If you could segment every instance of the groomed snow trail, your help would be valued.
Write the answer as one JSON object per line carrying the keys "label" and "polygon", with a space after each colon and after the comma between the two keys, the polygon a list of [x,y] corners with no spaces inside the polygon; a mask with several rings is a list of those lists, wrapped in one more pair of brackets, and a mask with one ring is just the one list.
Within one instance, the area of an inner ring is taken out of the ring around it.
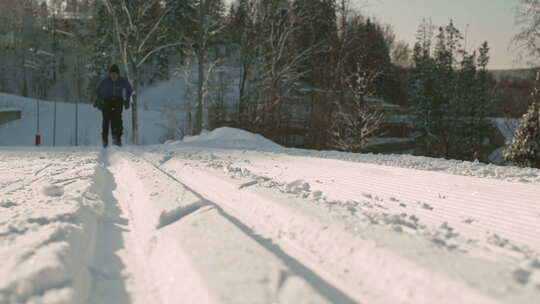
{"label": "groomed snow trail", "polygon": [[[0,192],[0,303],[143,303],[156,304],[179,303],[215,304],[332,303],[346,304],[361,303],[422,303],[529,304],[540,300],[540,212],[538,183],[534,181],[537,171],[512,168],[485,168],[487,179],[437,172],[314,157],[312,153],[284,149],[258,136],[234,130],[218,131],[206,136],[206,143],[195,137],[180,144],[103,150],[91,149],[0,149],[0,170]],[[507,182],[521,176],[534,176],[521,182]],[[440,161],[451,172],[458,169]]]}
{"label": "groomed snow trail", "polygon": [[111,152],[107,167],[111,174],[109,189],[104,190],[105,217],[99,230],[96,255],[93,297],[89,303],[191,303],[359,303],[330,284],[300,262],[291,257],[270,241],[256,234],[240,220],[229,215],[217,204],[207,200],[171,176],[138,157],[122,152]]}
{"label": "groomed snow trail", "polygon": [[99,160],[100,164],[99,169],[96,173],[95,179],[100,181],[101,196],[104,206],[103,213],[99,220],[96,238],[95,258],[93,264],[89,268],[93,276],[93,283],[90,290],[87,304],[114,303],[124,304],[131,303],[155,303],[145,288],[146,276],[144,272],[144,260],[139,258],[137,240],[131,232],[132,219],[126,209],[118,200],[118,188],[115,179],[110,170],[109,156],[107,152],[103,151]]}
{"label": "groomed snow trail", "polygon": [[[209,200],[214,202],[259,234],[273,241],[285,252],[319,274],[323,278],[355,299],[368,303],[534,303],[540,296],[540,262],[539,258],[540,212],[538,185],[522,177],[539,175],[535,170],[475,165],[476,171],[460,172],[472,167],[454,162],[439,161],[437,166],[455,174],[413,169],[313,157],[311,151],[292,150],[278,147],[259,137],[242,131],[222,129],[181,143],[131,150]],[[418,167],[423,158],[410,159]],[[470,177],[464,175],[485,176],[489,178]]]}

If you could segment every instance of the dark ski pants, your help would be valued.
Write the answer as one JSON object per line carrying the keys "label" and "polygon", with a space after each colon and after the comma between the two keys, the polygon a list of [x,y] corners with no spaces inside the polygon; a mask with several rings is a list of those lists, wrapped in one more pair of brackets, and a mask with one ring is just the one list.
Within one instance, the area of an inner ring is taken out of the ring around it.
{"label": "dark ski pants", "polygon": [[108,144],[109,132],[110,128],[114,142],[119,142],[123,134],[123,127],[122,116],[123,106],[122,102],[115,102],[105,101],[102,110],[103,121],[102,122],[102,138],[104,144]]}

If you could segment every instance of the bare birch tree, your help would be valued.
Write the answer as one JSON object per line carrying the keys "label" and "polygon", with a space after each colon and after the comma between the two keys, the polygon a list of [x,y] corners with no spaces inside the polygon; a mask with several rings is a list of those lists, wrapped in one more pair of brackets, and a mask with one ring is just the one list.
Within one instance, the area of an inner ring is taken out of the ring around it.
{"label": "bare birch tree", "polygon": [[249,84],[253,74],[253,66],[256,60],[256,46],[259,35],[255,26],[256,4],[256,0],[241,0],[233,8],[233,12],[229,26],[231,27],[231,35],[237,50],[237,60],[240,68],[238,87],[238,98],[239,96],[238,107],[239,123],[241,127],[246,127],[248,97],[249,93]]}
{"label": "bare birch tree", "polygon": [[197,25],[196,34],[190,44],[197,60],[197,65],[198,69],[197,73],[198,77],[197,86],[197,100],[195,120],[194,134],[200,134],[203,128],[204,118],[203,119],[204,111],[205,87],[208,77],[206,68],[210,69],[214,68],[206,66],[215,64],[209,62],[208,51],[210,44],[215,41],[218,36],[222,33],[224,26],[222,22],[217,17],[215,13],[211,11],[213,3],[212,0],[199,0],[198,7],[198,12],[196,21]]}
{"label": "bare birch tree", "polygon": [[524,53],[524,55],[534,61],[540,60],[540,0],[520,0],[516,11],[517,13],[516,18],[517,24],[521,26],[519,33],[514,37],[514,41],[517,45]]}
{"label": "bare birch tree", "polygon": [[125,68],[128,78],[132,80],[134,88],[134,93],[132,101],[132,127],[133,129],[132,140],[134,144],[138,144],[139,138],[138,107],[138,95],[141,79],[141,73],[143,66],[153,55],[162,50],[171,47],[178,46],[180,42],[157,43],[158,34],[164,31],[163,21],[168,12],[162,5],[162,0],[102,0],[106,5],[109,13],[113,20],[113,32],[115,39],[118,54]]}
{"label": "bare birch tree", "polygon": [[[194,72],[194,66],[192,62],[192,58],[195,59],[193,55],[195,51],[191,48],[191,52],[187,52],[187,58],[182,67],[174,73],[175,75],[183,79],[184,87],[184,104],[181,110],[188,113],[188,122],[187,124],[189,129],[187,133],[194,135],[199,134],[202,130],[203,126],[206,124],[203,113],[201,115],[201,126],[198,125],[197,117],[199,109],[204,113],[204,106],[207,106],[211,104],[211,98],[216,95],[215,92],[218,89],[212,81],[221,63],[219,59],[209,61],[211,60],[206,59],[208,62],[205,66],[202,73],[200,73],[200,68],[197,63],[196,69],[197,73]],[[195,121],[193,118],[193,112],[195,109]],[[200,77],[201,74],[205,76],[201,81]],[[197,134],[198,127],[199,129]]]}
{"label": "bare birch tree", "polygon": [[310,70],[305,68],[310,54],[316,51],[318,46],[313,46],[303,51],[295,53],[291,51],[290,44],[293,34],[299,29],[300,20],[294,20],[295,16],[287,10],[266,10],[258,21],[260,29],[260,39],[256,46],[255,68],[257,69],[255,83],[257,87],[256,100],[250,104],[249,117],[250,123],[255,130],[272,137],[276,137],[283,126],[282,107],[287,100],[293,98],[300,86],[300,81],[307,76]]}

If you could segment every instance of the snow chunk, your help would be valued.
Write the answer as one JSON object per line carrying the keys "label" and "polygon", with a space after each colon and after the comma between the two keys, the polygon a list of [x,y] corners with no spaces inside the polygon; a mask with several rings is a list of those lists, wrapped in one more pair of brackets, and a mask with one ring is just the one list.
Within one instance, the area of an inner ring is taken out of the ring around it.
{"label": "snow chunk", "polygon": [[47,185],[49,186],[45,186],[42,190],[42,193],[47,196],[52,197],[60,197],[64,195],[64,188],[60,186],[54,185]]}
{"label": "snow chunk", "polygon": [[179,206],[178,208],[171,210],[166,210],[161,212],[156,229],[160,229],[166,226],[170,225],[191,214],[197,211],[203,207],[208,205],[208,203],[201,201],[199,201],[186,206]]}
{"label": "snow chunk", "polygon": [[15,203],[10,201],[0,201],[0,208],[9,208],[17,206],[18,204]]}

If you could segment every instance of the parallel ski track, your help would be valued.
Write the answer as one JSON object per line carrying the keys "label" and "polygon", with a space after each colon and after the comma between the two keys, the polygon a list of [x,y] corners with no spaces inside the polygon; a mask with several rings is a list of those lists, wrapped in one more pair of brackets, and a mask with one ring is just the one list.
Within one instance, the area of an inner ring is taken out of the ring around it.
{"label": "parallel ski track", "polygon": [[[101,197],[104,203],[105,213],[98,226],[95,253],[96,258],[93,265],[89,267],[92,274],[92,284],[89,297],[83,304],[111,303],[126,304],[134,302],[133,294],[129,294],[127,287],[128,281],[138,280],[149,281],[153,280],[153,273],[140,258],[144,256],[137,244],[137,233],[133,226],[135,220],[129,205],[117,200],[113,192],[117,185],[115,178],[110,169],[110,152],[105,150],[100,155],[99,162],[103,169],[102,183],[103,187]],[[130,255],[137,256],[141,262],[136,272],[140,275],[135,277],[134,269],[129,269],[127,274],[123,269],[127,267],[131,267],[135,265],[125,265],[123,260],[115,253],[121,249],[126,250],[125,256],[129,251]],[[161,300],[153,290],[149,288],[144,296],[144,303],[163,304]],[[123,242],[120,248],[118,242]],[[139,277],[142,272],[144,278]]]}
{"label": "parallel ski track", "polygon": [[130,151],[124,151],[137,159],[143,160],[146,163],[160,172],[170,180],[191,192],[198,197],[208,205],[216,209],[219,213],[222,216],[246,235],[255,241],[278,258],[291,269],[295,271],[298,276],[302,278],[331,303],[350,304],[356,304],[365,302],[364,299],[358,301],[358,294],[354,298],[330,283],[319,274],[286,252],[286,250],[273,243],[270,237],[266,237],[259,232],[255,233],[245,222],[230,214],[217,203],[206,198],[200,193],[184,183],[143,156]]}
{"label": "parallel ski track", "polygon": [[[158,170],[176,182],[203,197],[209,197],[229,212],[267,238],[273,239],[290,254],[315,269],[330,282],[363,303],[378,302],[385,303],[393,301],[407,303],[413,300],[423,303],[436,302],[453,303],[466,301],[478,303],[512,303],[521,298],[521,294],[516,293],[500,300],[488,285],[477,286],[473,284],[476,279],[465,272],[468,277],[462,279],[454,276],[456,272],[449,267],[447,273],[437,272],[431,263],[438,259],[433,259],[419,268],[415,268],[415,259],[408,259],[391,249],[369,248],[370,242],[359,239],[349,239],[347,230],[337,231],[346,227],[331,223],[331,230],[341,237],[333,238],[333,234],[326,231],[319,235],[310,234],[310,230],[317,232],[319,227],[323,225],[324,215],[319,219],[317,212],[299,212],[303,207],[281,202],[279,197],[267,196],[263,194],[259,197],[256,190],[239,193],[233,192],[238,183],[228,181],[214,176],[195,166],[190,174],[180,168],[192,159],[182,159],[175,163],[167,162],[171,157],[159,158],[160,153],[147,153],[135,150],[132,154]],[[335,244],[341,248],[348,248],[349,244],[341,241],[350,240],[355,246],[355,254],[335,260],[335,252],[328,254],[331,248],[308,242],[313,238],[325,240],[321,244]],[[344,191],[351,197],[357,196],[365,191],[369,194],[381,194],[380,187],[387,187],[367,180],[362,189]],[[402,180],[395,189],[399,199],[411,204],[416,202],[410,190],[401,196]],[[361,260],[371,265],[378,265],[382,268],[380,276],[373,273],[374,267],[363,267],[354,264]],[[428,222],[440,219],[435,212],[421,210]],[[529,232],[520,236],[519,240],[526,244],[534,240]],[[389,294],[384,287],[390,281],[397,295]],[[353,275],[342,278],[340,270],[348,271],[365,276]],[[499,183],[498,181],[470,179],[477,183]],[[446,191],[432,189],[431,196],[439,194],[447,195]],[[280,219],[280,214],[296,214],[294,218]],[[486,221],[486,225],[478,228],[488,229],[494,225],[491,221]],[[228,196],[222,198],[219,194],[222,189],[227,189]],[[440,197],[441,204],[434,204],[437,212],[446,199]],[[422,194],[426,202],[433,203],[428,194]],[[354,188],[350,179],[341,182]],[[254,205],[249,203],[260,199],[263,203]],[[373,165],[373,169],[384,170],[384,167]],[[261,223],[261,219],[268,219],[269,225]],[[501,287],[506,285],[503,281],[496,281]],[[463,265],[470,261],[465,256]],[[493,274],[488,271],[486,275],[494,278]],[[405,289],[411,294],[399,293]],[[295,221],[292,227],[287,221]],[[479,200],[472,195],[472,201]],[[463,214],[457,214],[458,221]],[[508,271],[501,269],[506,276]],[[210,184],[200,182],[208,180]],[[293,237],[289,237],[286,233],[291,233]],[[483,265],[489,265],[487,259]],[[459,213],[453,208],[449,208],[454,212]],[[164,168],[175,170],[169,172]],[[523,298],[531,295],[525,293]],[[191,173],[195,176],[192,182]],[[364,281],[364,277],[372,279]],[[451,217],[446,220],[455,219]]]}

